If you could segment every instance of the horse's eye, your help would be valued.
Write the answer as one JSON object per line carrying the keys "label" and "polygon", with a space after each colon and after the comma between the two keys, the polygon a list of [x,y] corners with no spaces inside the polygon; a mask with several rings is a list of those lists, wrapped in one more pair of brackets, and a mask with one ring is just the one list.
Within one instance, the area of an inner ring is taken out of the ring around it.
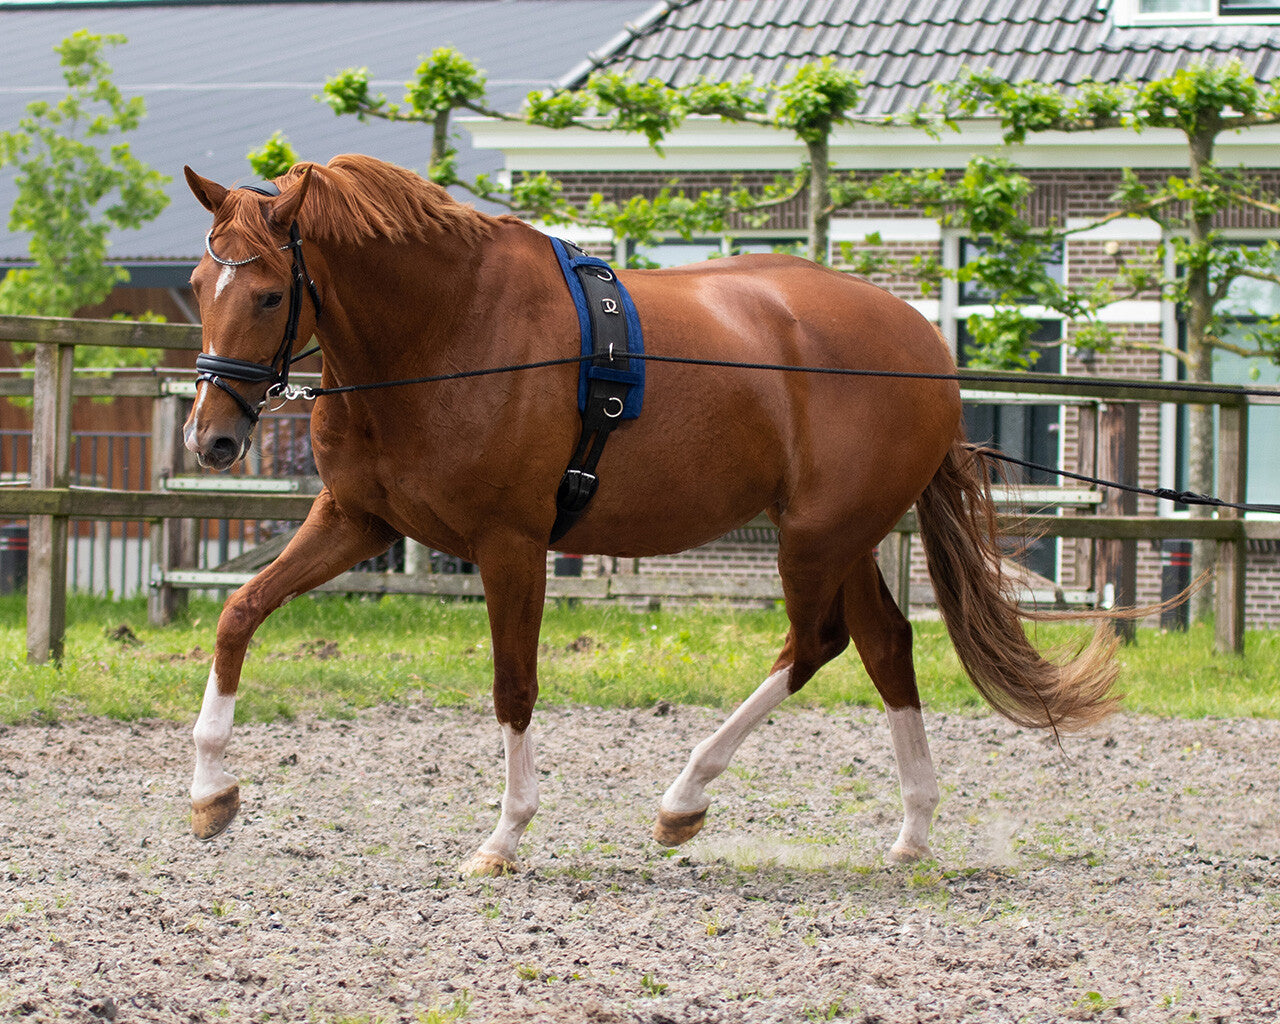
{"label": "horse's eye", "polygon": [[269,293],[263,296],[261,302],[262,308],[267,309],[273,309],[277,307],[281,304],[283,296],[279,291],[274,293]]}

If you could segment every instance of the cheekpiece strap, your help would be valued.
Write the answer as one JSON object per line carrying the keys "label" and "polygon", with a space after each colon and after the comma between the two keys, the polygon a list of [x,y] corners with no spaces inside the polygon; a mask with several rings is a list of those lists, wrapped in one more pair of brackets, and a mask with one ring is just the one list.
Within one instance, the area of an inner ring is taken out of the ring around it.
{"label": "cheekpiece strap", "polygon": [[[269,364],[201,353],[196,359],[197,383],[207,382],[231,396],[255,424],[258,420],[263,401],[256,408],[234,388],[227,384],[227,379],[252,384],[268,383],[267,395],[287,393],[291,364],[301,357],[294,357],[293,350],[297,337],[304,291],[311,297],[317,320],[321,317],[322,306],[317,288],[306,267],[298,224],[295,220],[290,226],[288,244],[280,248],[290,250],[292,261],[288,316],[281,344]],[[238,187],[270,197],[281,194],[273,182],[262,182]],[[206,247],[214,260],[226,266],[239,266],[257,259],[256,255],[240,261],[226,261],[214,253],[207,235]]]}

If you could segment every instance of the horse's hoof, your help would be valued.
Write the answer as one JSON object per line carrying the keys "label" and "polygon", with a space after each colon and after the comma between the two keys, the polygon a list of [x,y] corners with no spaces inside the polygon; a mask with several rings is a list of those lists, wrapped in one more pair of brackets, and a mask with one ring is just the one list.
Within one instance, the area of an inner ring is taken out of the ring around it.
{"label": "horse's hoof", "polygon": [[504,875],[517,873],[520,869],[518,862],[506,858],[496,854],[479,851],[474,854],[461,866],[461,873],[466,877],[499,877]]}
{"label": "horse's hoof", "polygon": [[928,845],[919,846],[912,844],[897,842],[892,847],[889,854],[890,861],[897,864],[912,864],[924,860],[933,859],[932,851]]}
{"label": "horse's hoof", "polygon": [[200,840],[209,840],[224,831],[235,818],[240,806],[239,785],[234,786],[210,797],[192,803],[191,825],[193,834]]}
{"label": "horse's hoof", "polygon": [[662,846],[673,847],[681,845],[695,836],[705,824],[706,810],[678,813],[669,812],[660,807],[653,831],[653,838]]}

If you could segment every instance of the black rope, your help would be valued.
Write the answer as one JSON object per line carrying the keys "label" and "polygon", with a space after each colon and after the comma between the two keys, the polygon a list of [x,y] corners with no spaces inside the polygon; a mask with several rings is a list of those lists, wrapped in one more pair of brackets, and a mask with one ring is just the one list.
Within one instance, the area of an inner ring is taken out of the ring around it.
{"label": "black rope", "polygon": [[[1017,378],[1010,374],[988,373],[935,373],[734,361],[684,356],[672,356],[649,353],[629,353],[628,358],[649,361],[724,368],[795,372],[810,374],[986,383],[1015,383]],[[595,357],[577,355],[534,362],[405,379],[321,388],[306,388],[303,397],[308,398],[416,384],[441,382],[576,363]],[[1174,390],[1203,394],[1226,394],[1280,398],[1280,387],[1250,388],[1236,385],[1226,386],[1195,382],[1173,381],[1120,381],[1098,380],[1096,385],[1139,390]],[[313,349],[303,354],[312,355]]]}
{"label": "black rope", "polygon": [[1230,508],[1246,511],[1280,513],[1280,505],[1233,503],[1217,497],[1204,495],[1197,492],[1167,488],[1145,488],[1063,470],[1019,459],[986,446],[975,444],[965,444],[966,448],[976,454],[1016,465],[1110,488],[1185,504],[1191,504]]}
{"label": "black rope", "polygon": [[[916,379],[965,382],[1009,382],[1012,378],[1007,374],[955,373],[934,373],[748,362],[646,353],[629,353],[628,358],[659,362],[726,368],[847,376]],[[1176,502],[1257,512],[1280,513],[1280,505],[1235,503],[1211,496],[1168,488],[1144,488],[1075,473],[1021,460],[979,445],[968,445],[968,449],[1002,461],[1102,486]],[[595,356],[574,355],[533,362],[389,381],[313,388],[298,388],[298,396],[308,400],[324,396],[410,385],[451,381],[578,363]],[[1280,388],[1262,388],[1226,387],[1190,382],[1115,381],[1115,386],[1143,390],[1167,390],[1171,388],[1196,393],[1280,397]],[[1104,385],[1112,382],[1098,381]]]}

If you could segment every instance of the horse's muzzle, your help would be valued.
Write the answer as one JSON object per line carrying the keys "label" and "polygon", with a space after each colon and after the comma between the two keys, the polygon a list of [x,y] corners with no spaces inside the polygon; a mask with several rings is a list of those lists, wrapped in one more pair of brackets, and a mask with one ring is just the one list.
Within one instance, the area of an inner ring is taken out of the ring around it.
{"label": "horse's muzzle", "polygon": [[196,456],[198,464],[203,468],[218,471],[227,470],[246,454],[249,447],[251,433],[247,429],[243,434],[213,433],[204,438],[200,437],[201,432],[191,424],[184,431],[184,446]]}

